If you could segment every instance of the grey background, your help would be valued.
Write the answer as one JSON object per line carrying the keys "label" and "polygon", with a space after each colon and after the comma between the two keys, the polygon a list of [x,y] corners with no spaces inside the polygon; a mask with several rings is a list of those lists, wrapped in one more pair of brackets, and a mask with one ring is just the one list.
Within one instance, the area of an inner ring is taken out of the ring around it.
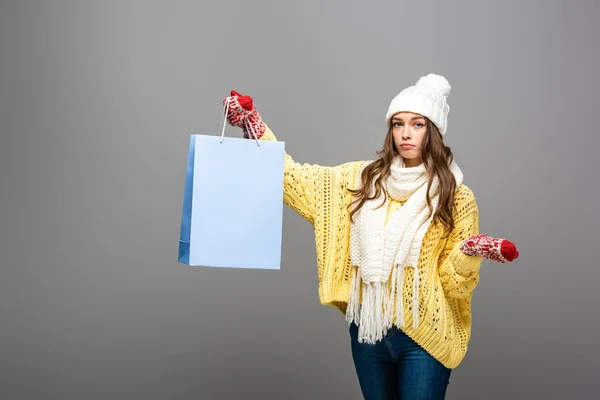
{"label": "grey background", "polygon": [[[288,208],[284,209],[282,270],[274,271],[195,268],[176,263],[189,133],[215,133],[222,101],[231,88],[253,96],[262,116],[297,161],[329,165],[372,157],[382,144],[385,112],[393,96],[430,71],[446,76],[453,87],[447,139],[479,203],[482,232],[515,241],[522,257],[508,266],[484,261],[481,282],[475,292],[473,337],[465,360],[452,374],[447,399],[594,399],[599,368],[598,273],[598,117],[600,105],[598,1],[326,1],[4,1],[0,5],[0,257],[0,399],[360,399],[361,395],[352,362],[346,325],[340,312],[318,303],[313,233],[309,224]],[[228,129],[228,135],[240,136],[239,130]]]}

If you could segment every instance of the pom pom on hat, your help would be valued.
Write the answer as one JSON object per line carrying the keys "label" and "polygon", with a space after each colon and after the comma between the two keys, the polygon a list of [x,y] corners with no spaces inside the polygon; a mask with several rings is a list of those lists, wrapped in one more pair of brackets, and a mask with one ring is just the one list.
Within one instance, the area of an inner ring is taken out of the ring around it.
{"label": "pom pom on hat", "polygon": [[428,74],[427,76],[421,77],[418,81],[416,85],[419,86],[428,85],[439,91],[442,95],[446,97],[450,95],[451,91],[451,86],[447,79],[440,75],[432,74]]}

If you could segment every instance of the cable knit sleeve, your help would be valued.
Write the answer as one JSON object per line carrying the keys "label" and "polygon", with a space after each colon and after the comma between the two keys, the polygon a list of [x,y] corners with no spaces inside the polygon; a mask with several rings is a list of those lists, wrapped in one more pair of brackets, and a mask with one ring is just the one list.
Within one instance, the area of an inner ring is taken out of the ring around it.
{"label": "cable knit sleeve", "polygon": [[[300,164],[296,162],[286,152],[284,157],[284,203],[313,224],[318,203],[322,196],[324,175],[332,168],[323,166],[310,164]],[[265,131],[260,140],[277,140],[272,131],[266,126]]]}
{"label": "cable knit sleeve", "polygon": [[481,257],[468,256],[462,253],[460,249],[462,242],[474,234],[479,233],[479,213],[475,198],[471,190],[462,184],[455,194],[455,227],[450,234],[439,259],[439,276],[446,296],[453,298],[467,298],[471,296],[479,281],[479,272],[482,261]]}

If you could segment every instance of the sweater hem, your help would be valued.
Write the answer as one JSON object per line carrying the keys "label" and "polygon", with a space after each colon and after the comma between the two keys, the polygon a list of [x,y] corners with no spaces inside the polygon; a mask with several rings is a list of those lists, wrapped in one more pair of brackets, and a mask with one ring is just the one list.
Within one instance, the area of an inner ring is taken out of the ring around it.
{"label": "sweater hem", "polygon": [[[416,330],[412,328],[412,321],[409,320],[405,328],[396,327],[401,330],[429,354],[447,368],[452,369],[456,368],[462,361],[466,355],[466,351],[462,356],[448,357],[443,356],[444,349],[436,346],[434,330],[427,325],[420,325]],[[343,293],[349,293],[350,286],[348,284],[346,291],[337,292],[336,294],[332,293],[327,288],[320,284],[319,291],[320,302],[322,305],[332,307],[338,310],[341,314],[345,316],[347,301],[347,295],[345,299]]]}

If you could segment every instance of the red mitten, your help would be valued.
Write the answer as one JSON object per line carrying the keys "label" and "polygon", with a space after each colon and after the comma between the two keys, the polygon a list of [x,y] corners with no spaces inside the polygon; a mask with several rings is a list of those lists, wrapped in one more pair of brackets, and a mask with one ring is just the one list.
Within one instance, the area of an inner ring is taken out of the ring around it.
{"label": "red mitten", "polygon": [[476,256],[503,263],[511,262],[519,256],[519,253],[513,243],[505,239],[498,238],[494,238],[484,234],[478,234],[470,237],[463,242],[460,248],[464,255],[472,256]]}
{"label": "red mitten", "polygon": [[223,103],[229,102],[227,117],[227,120],[230,125],[242,128],[245,138],[253,138],[256,136],[257,140],[265,133],[265,125],[256,109],[250,96],[244,96],[233,90],[231,92],[231,96],[224,99]]}

